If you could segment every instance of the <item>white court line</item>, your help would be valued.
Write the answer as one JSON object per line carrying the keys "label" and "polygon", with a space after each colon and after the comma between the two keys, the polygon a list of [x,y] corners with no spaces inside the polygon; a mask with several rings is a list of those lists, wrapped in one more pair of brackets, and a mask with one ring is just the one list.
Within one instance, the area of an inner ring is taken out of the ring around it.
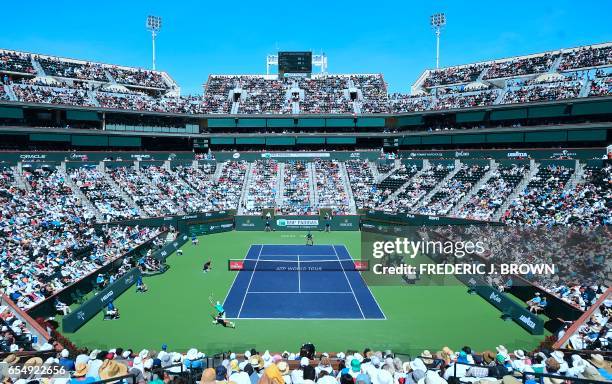
{"label": "white court line", "polygon": [[[385,314],[372,291],[370,287],[365,280],[362,274],[360,272],[359,275],[361,278],[363,283],[367,288],[371,296],[375,302],[380,312],[383,316],[383,319],[371,319],[374,320],[387,320],[386,314]],[[345,249],[346,251],[346,247],[343,246]],[[347,252],[348,254],[348,249]]]}
{"label": "white court line", "polygon": [[[298,255],[294,254],[263,254],[260,256],[265,257],[295,257]],[[330,254],[310,254],[306,255],[302,254],[302,256],[323,257],[331,257],[334,255]]]}
{"label": "white court line", "polygon": [[[365,316],[355,294],[355,293],[342,264],[340,261],[340,263],[341,267],[346,279],[347,283],[348,283],[354,298],[357,304],[363,318],[365,320]],[[340,259],[335,247],[335,245],[332,246],[338,260],[339,262],[340,260]]]}
{"label": "white court line", "polygon": [[[258,261],[261,262],[268,262],[289,263],[302,263],[313,263],[330,262],[349,261],[353,261],[355,260],[351,258],[347,259],[340,259],[336,258],[332,259],[328,259],[308,260],[287,260],[267,259],[259,258]],[[301,255],[304,256],[308,256],[306,255]],[[327,255],[330,256],[332,255]]]}
{"label": "white court line", "polygon": [[[240,271],[238,271],[234,277],[234,278],[231,285],[230,284],[230,288],[226,294],[225,298],[223,302],[223,307],[227,306],[225,304],[228,297],[230,293],[234,286],[236,280],[238,276]],[[243,259],[244,261],[246,258],[249,254],[252,247],[256,246],[258,245],[251,245],[248,250],[247,253]]]}
{"label": "white court line", "polygon": [[298,269],[298,293],[301,292],[301,280],[300,263],[300,258],[298,253],[297,257]]}
{"label": "white court line", "polygon": [[251,291],[247,293],[250,294],[352,294],[352,292],[348,292],[328,291],[275,291]]}
{"label": "white court line", "polygon": [[263,250],[263,245],[262,245],[258,254],[254,269],[251,273],[251,274],[247,288],[244,295],[243,296],[243,300],[240,307],[237,317],[238,318],[240,318],[240,315],[244,304],[246,299],[247,294],[251,285],[253,277],[255,273],[261,252],[262,248]]}
{"label": "white court line", "polygon": [[386,320],[386,318],[321,318],[315,317],[307,318],[303,317],[295,318],[288,318],[280,317],[276,318],[272,317],[243,317],[239,318],[228,318],[226,319],[233,320],[275,320],[292,321],[296,320],[297,321],[302,321],[306,320],[310,321],[317,320],[324,320],[345,321],[379,321]]}

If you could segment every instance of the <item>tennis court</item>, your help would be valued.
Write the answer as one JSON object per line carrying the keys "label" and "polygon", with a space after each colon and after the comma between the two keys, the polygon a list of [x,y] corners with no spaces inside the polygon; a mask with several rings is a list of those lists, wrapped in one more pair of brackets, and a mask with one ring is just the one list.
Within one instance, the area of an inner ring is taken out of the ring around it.
{"label": "tennis court", "polygon": [[230,269],[239,270],[224,302],[227,317],[234,319],[349,319],[362,320],[385,319],[383,312],[359,272],[359,262],[355,262],[344,245],[252,245],[242,261],[230,261]]}

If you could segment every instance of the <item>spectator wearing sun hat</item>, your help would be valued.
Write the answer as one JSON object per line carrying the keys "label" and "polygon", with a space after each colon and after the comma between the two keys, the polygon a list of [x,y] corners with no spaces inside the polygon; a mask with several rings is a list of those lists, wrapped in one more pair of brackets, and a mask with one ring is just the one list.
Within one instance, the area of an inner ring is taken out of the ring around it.
{"label": "spectator wearing sun hat", "polygon": [[596,368],[598,372],[604,379],[608,380],[612,380],[612,371],[610,363],[605,361],[605,360],[601,354],[591,354],[590,357],[589,362]]}
{"label": "spectator wearing sun hat", "polygon": [[523,372],[524,368],[529,365],[530,365],[530,361],[523,350],[518,349],[513,351],[514,358],[511,362],[512,366],[513,369],[519,372]]}
{"label": "spectator wearing sun hat", "polygon": [[194,348],[192,348],[188,350],[184,360],[183,363],[186,369],[202,369],[203,367],[203,360],[200,358],[198,358],[198,350]]}
{"label": "spectator wearing sun hat", "polygon": [[283,377],[285,384],[292,384],[291,374],[289,366],[287,362],[285,361],[280,361],[276,363],[278,369]]}
{"label": "spectator wearing sun hat", "polygon": [[556,350],[558,351],[554,351],[551,353],[551,357],[555,359],[559,364],[559,367],[558,372],[563,373],[567,372],[569,368],[569,367],[568,363],[564,360],[564,353],[560,351]]}
{"label": "spectator wearing sun hat", "polygon": [[[236,359],[230,360],[230,375],[228,380],[237,384],[251,384],[250,378],[248,374],[242,370],[247,363],[240,363]],[[241,369],[241,364],[243,365]]]}

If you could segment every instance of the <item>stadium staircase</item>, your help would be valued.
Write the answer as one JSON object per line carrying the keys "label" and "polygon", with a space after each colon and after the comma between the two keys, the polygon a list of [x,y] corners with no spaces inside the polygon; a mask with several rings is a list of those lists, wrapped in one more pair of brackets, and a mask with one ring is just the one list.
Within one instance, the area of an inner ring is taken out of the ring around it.
{"label": "stadium staircase", "polygon": [[380,206],[385,206],[396,198],[400,193],[404,192],[407,187],[412,183],[415,178],[419,177],[430,168],[429,160],[423,160],[423,167],[395,191],[387,197],[387,199],[382,202]]}
{"label": "stadium staircase", "polygon": [[97,90],[91,90],[87,91],[88,100],[95,106],[99,107],[100,105],[97,98]]}
{"label": "stadium staircase", "polygon": [[25,180],[23,177],[23,167],[22,169],[23,164],[22,162],[18,162],[16,166],[13,168],[14,174],[15,183],[17,187],[24,190],[28,192],[31,190],[30,186]]}
{"label": "stadium staircase", "polygon": [[277,186],[277,190],[275,199],[275,203],[276,207],[280,207],[282,206],[285,187],[284,180],[284,176],[285,164],[284,162],[280,162],[278,163]]}
{"label": "stadium staircase", "polygon": [[447,174],[443,179],[436,183],[436,186],[427,194],[421,198],[420,202],[417,203],[415,208],[423,207],[427,205],[431,199],[442,187],[444,185],[458,173],[461,168],[461,163],[459,160],[455,160],[455,165],[452,171]]}
{"label": "stadium staircase", "polygon": [[316,183],[317,182],[316,175],[315,165],[312,161],[307,163],[309,177],[309,181],[310,201],[311,207],[318,207],[319,198]]}
{"label": "stadium staircase", "polygon": [[73,195],[77,197],[91,212],[93,212],[98,222],[104,221],[104,217],[102,214],[95,206],[85,195],[78,186],[75,185],[71,178],[66,171],[66,163],[62,161],[58,170],[59,175],[63,178],[68,186],[71,190]]}
{"label": "stadium staircase", "polygon": [[356,205],[353,193],[350,184],[345,162],[340,162],[340,174],[342,178],[344,190],[349,199],[349,209],[351,214],[357,214]]}
{"label": "stadium staircase", "polygon": [[466,194],[466,195],[457,202],[450,212],[450,216],[456,217],[456,216],[466,202],[468,202],[471,198],[484,184],[488,182],[498,168],[498,163],[491,159],[489,166],[490,168],[470,190]]}
{"label": "stadium staircase", "polygon": [[378,171],[377,167],[376,166],[372,167],[377,170],[376,171],[372,170],[373,174],[375,175],[374,179],[377,184],[381,183],[381,182],[397,172],[401,167],[401,162],[396,161],[390,171],[386,173],[381,175]]}
{"label": "stadium staircase", "polygon": [[10,100],[12,101],[16,101],[17,99],[12,87],[8,85],[2,85],[6,94],[8,95]]}
{"label": "stadium staircase", "polygon": [[243,182],[242,188],[241,189],[241,193],[238,206],[238,214],[244,214],[244,209],[248,188],[248,186],[250,183],[254,163],[249,161]]}
{"label": "stadium staircase", "polygon": [[498,105],[502,102],[507,91],[507,87],[502,88],[504,89],[499,90],[499,93],[497,97],[493,103],[493,105]]}
{"label": "stadium staircase", "polygon": [[499,221],[510,205],[519,195],[526,187],[531,179],[536,175],[539,169],[539,164],[532,160],[531,162],[529,171],[522,180],[508,197],[506,201],[502,204],[492,217],[492,221]]}
{"label": "stadium staircase", "polygon": [[292,103],[292,114],[300,114],[300,109],[299,102],[295,101],[293,102]]}
{"label": "stadium staircase", "polygon": [[580,98],[587,97],[589,93],[592,81],[590,80],[584,80],[584,83],[582,84],[580,92],[578,96]]}
{"label": "stadium staircase", "polygon": [[559,55],[555,60],[551,66],[548,71],[548,73],[556,73],[563,59],[563,55]]}
{"label": "stadium staircase", "polygon": [[31,63],[36,72],[36,75],[39,77],[43,77],[47,76],[43,68],[40,64],[35,58],[33,55],[31,58]]}
{"label": "stadium staircase", "polygon": [[117,84],[116,80],[114,79],[108,70],[107,71],[105,68],[104,73],[110,84]]}
{"label": "stadium staircase", "polygon": [[378,183],[381,179],[382,180],[381,176],[375,163],[371,161],[367,161],[368,166],[372,174],[374,183]]}
{"label": "stadium staircase", "polygon": [[238,102],[232,102],[232,106],[230,112],[230,114],[238,114],[239,106],[240,103]]}
{"label": "stadium staircase", "polygon": [[575,189],[577,184],[584,182],[584,168],[582,164],[577,160],[576,161],[575,168],[573,173],[564,189],[566,191],[571,191]]}
{"label": "stadium staircase", "polygon": [[218,182],[220,177],[222,173],[223,168],[225,164],[224,163],[220,163],[215,169],[215,171],[212,177],[212,181],[216,183],[217,182]]}
{"label": "stadium staircase", "polygon": [[99,163],[98,169],[103,173],[105,181],[116,191],[131,208],[137,212],[138,216],[145,218],[149,217],[147,213],[138,206],[125,191],[114,181],[112,177],[105,172],[105,165],[103,161]]}
{"label": "stadium staircase", "polygon": [[482,82],[484,78],[488,72],[490,67],[488,66],[486,66],[480,73],[476,80],[478,82]]}

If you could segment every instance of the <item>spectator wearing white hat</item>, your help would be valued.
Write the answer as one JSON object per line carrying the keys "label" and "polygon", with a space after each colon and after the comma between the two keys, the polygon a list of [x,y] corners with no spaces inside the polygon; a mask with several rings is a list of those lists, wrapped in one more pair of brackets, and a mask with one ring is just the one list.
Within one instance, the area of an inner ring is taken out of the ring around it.
{"label": "spectator wearing white hat", "polygon": [[75,361],[69,358],[70,354],[68,350],[67,349],[63,349],[60,354],[59,364],[65,368],[69,371],[74,371],[75,369]]}

